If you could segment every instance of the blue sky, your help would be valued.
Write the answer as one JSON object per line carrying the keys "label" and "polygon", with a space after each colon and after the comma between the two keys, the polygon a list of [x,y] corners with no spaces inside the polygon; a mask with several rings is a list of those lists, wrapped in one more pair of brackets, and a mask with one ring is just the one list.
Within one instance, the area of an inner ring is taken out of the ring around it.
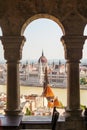
{"label": "blue sky", "polygon": [[[43,49],[44,54],[47,58],[48,59],[64,59],[64,49],[62,44],[60,40],[60,39],[63,34],[61,29],[57,23],[51,20],[42,18],[40,19],[35,20],[28,25],[24,32],[24,35],[26,39],[26,41],[23,48],[22,59],[23,60],[39,59],[40,55],[41,57],[42,51]],[[87,58],[87,42],[85,42],[86,44],[84,46],[83,54],[83,58]],[[4,60],[3,53],[3,48],[1,44],[0,45],[0,59]],[[87,34],[86,31],[87,33],[87,26],[85,29],[85,33],[83,34]],[[1,32],[0,30],[0,34],[1,36]]]}

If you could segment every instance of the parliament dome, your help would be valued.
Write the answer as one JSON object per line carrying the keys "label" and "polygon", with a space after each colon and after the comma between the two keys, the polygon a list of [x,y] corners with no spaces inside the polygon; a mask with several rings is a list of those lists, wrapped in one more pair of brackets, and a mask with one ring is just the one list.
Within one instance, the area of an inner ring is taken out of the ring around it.
{"label": "parliament dome", "polygon": [[39,62],[43,63],[47,63],[47,59],[44,55],[42,50],[42,55],[39,59],[38,62],[41,63]]}

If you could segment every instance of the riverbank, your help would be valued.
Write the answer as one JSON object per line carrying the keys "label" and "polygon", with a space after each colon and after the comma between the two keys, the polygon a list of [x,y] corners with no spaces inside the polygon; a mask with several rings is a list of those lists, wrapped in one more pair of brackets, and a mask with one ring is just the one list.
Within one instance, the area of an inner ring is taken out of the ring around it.
{"label": "riverbank", "polygon": [[[43,86],[35,86],[26,84],[22,85],[24,84],[20,84],[20,88],[21,86],[28,87],[37,87],[35,88],[39,87],[43,88]],[[51,86],[50,84],[51,88],[53,88],[66,89],[68,87],[64,86],[60,85],[61,86]],[[80,85],[80,90],[87,90],[87,84],[83,85]],[[1,85],[6,86],[6,84],[0,84],[1,87]]]}
{"label": "riverbank", "polygon": [[[43,87],[29,86],[20,86],[20,95],[25,95],[36,94],[41,95],[43,91]],[[55,95],[56,96],[57,96],[60,101],[64,104],[65,107],[67,103],[67,89],[65,88],[58,88],[52,87],[53,92]],[[84,88],[80,89],[80,104],[85,105],[87,106],[87,89],[82,89]],[[0,94],[2,92],[6,93],[6,88],[7,90],[6,85],[0,85]]]}

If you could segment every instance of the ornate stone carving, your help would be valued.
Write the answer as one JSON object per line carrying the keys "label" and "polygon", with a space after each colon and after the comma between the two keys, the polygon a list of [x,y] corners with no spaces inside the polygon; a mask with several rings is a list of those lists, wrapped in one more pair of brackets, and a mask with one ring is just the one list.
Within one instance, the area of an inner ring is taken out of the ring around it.
{"label": "ornate stone carving", "polygon": [[70,11],[74,8],[75,8],[76,1],[70,0],[32,0],[28,1],[28,0],[23,1],[21,0],[22,1],[19,0],[16,4],[16,9],[20,12],[22,16],[26,17],[30,15],[30,14],[33,15],[37,13],[47,13],[54,14],[60,17],[64,16],[63,17]]}
{"label": "ornate stone carving", "polygon": [[61,39],[64,46],[65,54],[65,58],[68,60],[76,61],[77,59],[77,61],[81,59],[82,57],[82,51],[84,42],[87,37],[85,36],[76,36],[70,35],[72,36],[63,36]]}
{"label": "ornate stone carving", "polygon": [[83,33],[86,23],[85,24],[84,20],[80,15],[77,10],[73,10],[69,13],[71,14],[68,14],[68,16],[64,18],[63,17],[62,23],[65,29],[65,34],[68,35],[83,35]]}
{"label": "ornate stone carving", "polygon": [[[0,1],[0,5],[2,5],[0,9],[0,14],[2,19],[0,19],[0,24],[3,29],[3,35],[9,36],[10,35],[14,35],[14,36],[19,34],[20,36],[22,26],[25,22],[26,21],[31,17],[37,14],[41,14],[42,13],[55,16],[57,18],[61,21],[63,21],[62,24],[66,25],[66,31],[68,30],[69,33],[73,31],[73,33],[75,29],[81,32],[83,30],[79,30],[81,29],[82,19],[83,18],[84,25],[86,21],[85,22],[84,16],[86,19],[87,15],[87,9],[86,4],[87,6],[87,1],[85,0],[81,2],[82,1],[76,0],[43,0],[14,0],[16,1],[11,1],[11,3],[6,1],[6,2],[2,3],[4,2]],[[77,23],[80,28],[77,29]],[[72,11],[75,10],[77,11],[77,13]],[[13,8],[8,8],[11,6]],[[76,24],[73,23],[75,22]],[[74,18],[74,22],[73,20]]]}
{"label": "ornate stone carving", "polygon": [[2,43],[4,47],[4,55],[5,59],[11,61],[20,60],[22,56],[22,51],[23,45],[25,40],[23,36],[19,37],[0,37],[2,41]]}
{"label": "ornate stone carving", "polygon": [[5,15],[3,15],[3,19],[0,20],[1,25],[3,28],[3,34],[8,36],[11,35],[16,35],[20,34],[22,26],[25,22],[26,21],[31,17],[37,14],[46,13],[44,14],[52,15],[56,17],[62,21],[63,18],[67,16],[69,12],[70,12],[75,8],[76,2],[72,0],[14,0],[16,1],[11,1],[6,3],[4,2],[5,4],[1,3],[4,5],[6,5],[6,9],[5,6],[2,6],[0,9],[1,9],[0,12],[1,16],[3,11],[4,12],[5,9]]}

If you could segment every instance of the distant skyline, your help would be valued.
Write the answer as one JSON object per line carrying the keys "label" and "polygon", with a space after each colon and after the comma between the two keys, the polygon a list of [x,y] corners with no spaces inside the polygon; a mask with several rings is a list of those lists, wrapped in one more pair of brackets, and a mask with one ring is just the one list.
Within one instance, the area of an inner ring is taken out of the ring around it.
{"label": "distant skyline", "polygon": [[[26,39],[26,43],[25,41],[22,54],[22,61],[27,60],[38,59],[42,54],[42,49],[44,53],[44,57],[45,55],[47,59],[65,59],[64,56],[64,49],[62,44],[60,40],[60,39],[63,35],[62,31],[59,25],[55,22],[49,19],[41,18],[36,20],[35,20],[30,23],[27,27],[24,32],[24,35]],[[87,58],[87,40],[84,45],[83,56],[83,58]],[[3,54],[4,54],[3,50],[3,46],[1,45],[1,41],[0,44],[0,60],[4,60]],[[87,26],[86,26],[84,31],[84,35],[87,35]],[[2,35],[1,29],[0,31],[0,35]]]}

